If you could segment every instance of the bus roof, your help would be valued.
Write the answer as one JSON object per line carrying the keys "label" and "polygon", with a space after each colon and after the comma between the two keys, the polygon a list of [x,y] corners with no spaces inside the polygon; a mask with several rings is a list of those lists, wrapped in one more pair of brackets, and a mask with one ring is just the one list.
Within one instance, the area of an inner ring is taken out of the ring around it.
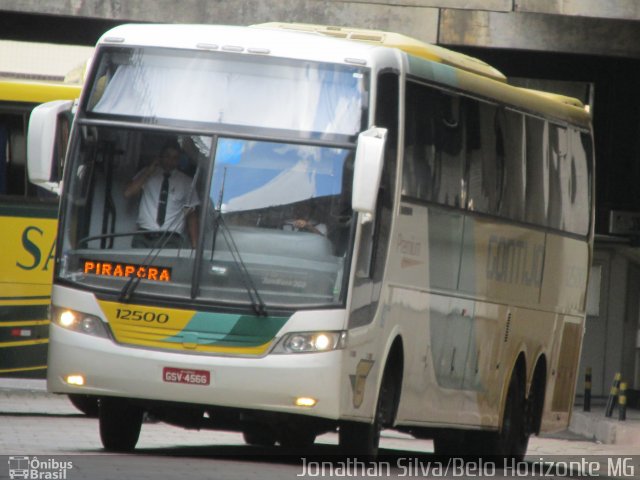
{"label": "bus roof", "polygon": [[251,54],[277,56],[335,63],[348,63],[347,59],[351,58],[366,61],[375,47],[361,43],[353,42],[346,43],[342,40],[297,32],[269,29],[251,28],[236,26],[189,24],[125,24],[113,28],[104,34],[99,41],[100,45],[156,47]]}
{"label": "bus roof", "polygon": [[590,115],[578,99],[509,85],[505,76],[496,69],[480,60],[399,34],[381,31],[296,23],[276,23],[254,24],[251,28],[234,26],[173,24],[127,24],[118,26],[108,31],[101,37],[99,44],[115,45],[156,46],[170,48],[238,52],[343,63],[360,59],[364,62],[372,56],[374,51],[382,47],[397,49],[405,53],[408,59],[408,73],[500,103],[541,115],[551,117],[586,128],[590,127]]}
{"label": "bus roof", "polygon": [[0,77],[0,101],[4,101],[30,103],[42,103],[55,100],[73,100],[79,97],[82,85],[69,83],[36,81],[23,79],[5,78]]}
{"label": "bus roof", "polygon": [[409,55],[409,72],[431,80],[486,97],[488,100],[495,99],[530,112],[552,117],[587,128],[590,123],[590,116],[580,99],[548,92],[511,86],[507,84],[507,77],[498,70],[481,60],[400,34],[383,31],[309,24],[272,22],[252,26],[255,27],[304,32],[398,49]]}
{"label": "bus roof", "polygon": [[368,43],[398,49],[421,58],[440,63],[488,77],[501,82],[506,82],[506,76],[490,65],[478,59],[434,45],[397,33],[374,30],[297,23],[282,23],[275,22],[255,25],[251,27],[280,29],[322,34],[331,37]]}

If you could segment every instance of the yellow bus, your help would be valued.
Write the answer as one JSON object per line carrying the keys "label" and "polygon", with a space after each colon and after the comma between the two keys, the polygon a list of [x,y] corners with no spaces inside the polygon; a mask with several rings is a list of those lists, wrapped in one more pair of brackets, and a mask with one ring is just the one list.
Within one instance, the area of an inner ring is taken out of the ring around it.
{"label": "yellow bus", "polygon": [[[436,453],[523,457],[530,434],[566,428],[570,418],[584,323],[585,296],[593,239],[593,152],[590,114],[574,99],[509,86],[503,74],[480,61],[392,33],[317,26],[269,24],[251,28],[189,25],[129,25],[116,28],[103,35],[74,120],[65,173],[52,298],[48,390],[100,398],[99,429],[106,450],[134,450],[146,411],[166,422],[190,428],[237,429],[251,445],[310,446],[322,432],[337,431],[341,450],[375,456],[382,428],[392,428],[423,438],[434,438]],[[34,153],[34,181],[50,181],[50,146]],[[43,112],[32,132],[55,123]],[[187,213],[197,218],[197,229],[183,229]],[[171,204],[175,220],[163,223]]]}
{"label": "yellow bus", "polygon": [[[45,377],[48,339],[48,309],[50,300],[55,238],[57,223],[58,197],[50,192],[29,183],[27,173],[27,127],[31,111],[36,105],[55,100],[72,100],[78,98],[81,85],[0,77],[0,232],[0,316],[0,376]],[[62,125],[60,145],[66,145]]]}

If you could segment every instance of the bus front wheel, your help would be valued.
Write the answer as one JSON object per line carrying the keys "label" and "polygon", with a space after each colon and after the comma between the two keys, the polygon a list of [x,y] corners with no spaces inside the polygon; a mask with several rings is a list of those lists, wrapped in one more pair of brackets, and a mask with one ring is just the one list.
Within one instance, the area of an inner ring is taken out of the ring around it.
{"label": "bus front wheel", "polygon": [[316,432],[312,430],[305,430],[304,425],[300,428],[294,426],[283,429],[279,434],[278,441],[281,446],[285,448],[308,448],[312,446],[316,439]]}
{"label": "bus front wheel", "polygon": [[68,397],[73,406],[87,416],[91,418],[98,418],[99,414],[99,402],[97,398],[92,396],[87,395],[75,394],[69,394]]}
{"label": "bus front wheel", "polygon": [[100,400],[99,413],[99,425],[100,435],[103,446],[107,451],[120,452],[127,452],[131,451],[135,448],[140,434],[143,418],[143,410],[123,399],[111,398],[104,398]]}
{"label": "bus front wheel", "polygon": [[392,425],[394,419],[397,389],[396,383],[393,376],[391,368],[386,368],[383,376],[375,412],[374,418],[372,423],[367,423],[348,421],[343,422],[339,428],[339,444],[341,452],[348,455],[360,455],[366,457],[375,458],[378,454],[380,435],[383,428]]}
{"label": "bus front wheel", "polygon": [[245,443],[252,446],[271,447],[275,445],[276,441],[276,437],[273,431],[266,425],[255,423],[249,423],[244,426],[242,432]]}

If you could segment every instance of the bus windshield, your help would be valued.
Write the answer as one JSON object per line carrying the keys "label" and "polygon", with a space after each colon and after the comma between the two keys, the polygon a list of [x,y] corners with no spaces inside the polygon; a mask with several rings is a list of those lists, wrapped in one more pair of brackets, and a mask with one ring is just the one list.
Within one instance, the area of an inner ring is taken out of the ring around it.
{"label": "bus windshield", "polygon": [[368,71],[359,67],[249,55],[151,48],[109,48],[102,51],[86,107],[88,114],[94,117],[128,118],[155,124],[176,124],[241,126],[293,132],[319,138],[341,135],[354,136],[363,129],[368,99],[365,90]]}
{"label": "bus windshield", "polygon": [[[59,274],[63,279],[114,293],[123,292],[166,299],[237,304],[251,303],[256,295],[268,306],[294,307],[338,305],[344,301],[343,282],[351,229],[352,213],[350,203],[353,162],[353,148],[195,134],[189,135],[146,130],[84,125],[74,145],[72,174],[65,185],[66,209],[62,240],[63,257]],[[156,216],[156,202],[161,193],[168,153],[176,157],[170,170],[165,217],[160,224]],[[136,192],[136,182],[145,184]]]}

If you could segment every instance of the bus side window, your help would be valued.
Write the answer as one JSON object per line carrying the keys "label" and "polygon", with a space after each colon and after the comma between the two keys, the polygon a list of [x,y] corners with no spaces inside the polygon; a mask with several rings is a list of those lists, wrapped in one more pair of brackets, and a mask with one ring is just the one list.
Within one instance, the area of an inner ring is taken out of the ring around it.
{"label": "bus side window", "polygon": [[28,196],[29,188],[29,183],[26,176],[26,143],[25,128],[27,120],[26,114],[12,114],[9,113],[0,115],[0,194],[7,195]]}
{"label": "bus side window", "polygon": [[435,185],[434,179],[435,147],[434,119],[433,106],[435,102],[435,95],[432,89],[426,86],[408,82],[407,85],[405,105],[405,141],[402,191],[403,195],[422,200],[431,200],[434,195]]}
{"label": "bus side window", "polygon": [[2,124],[0,124],[0,195],[6,194],[7,174],[7,168],[8,164],[7,159],[7,144],[9,136],[9,132],[7,128]]}
{"label": "bus side window", "polygon": [[569,211],[570,200],[568,196],[570,192],[571,170],[569,163],[568,144],[568,138],[567,129],[553,124],[549,124],[549,201],[548,226],[555,229],[565,229],[565,225]]}
{"label": "bus side window", "polygon": [[65,159],[67,151],[69,138],[71,121],[65,112],[58,115],[58,121],[54,148],[56,165],[52,173],[56,177],[51,179],[52,181],[58,182],[62,180]]}
{"label": "bus side window", "polygon": [[590,134],[572,129],[569,133],[569,154],[567,158],[565,167],[566,173],[563,187],[568,191],[565,195],[567,199],[565,221],[565,227],[567,231],[581,235],[588,235],[590,224],[590,210],[591,200],[589,166],[592,160],[592,146]]}
{"label": "bus side window", "polygon": [[470,99],[467,103],[467,158],[469,162],[469,173],[467,206],[469,210],[492,214],[497,214],[503,190],[504,168],[504,143],[502,123],[498,121],[498,108],[492,105]]}
{"label": "bus side window", "polygon": [[398,150],[399,92],[399,81],[398,74],[394,72],[382,72],[378,79],[378,89],[376,103],[375,125],[388,129],[387,138],[380,189],[378,194],[377,209],[374,223],[369,222],[363,225],[362,238],[362,244],[358,260],[357,270],[360,276],[367,276],[374,279],[380,279],[384,271],[383,266],[386,259],[386,251],[390,235],[391,220],[396,172],[396,158]]}
{"label": "bus side window", "polygon": [[526,171],[524,151],[524,115],[510,110],[500,110],[495,120],[503,133],[504,163],[504,177],[502,199],[499,206],[499,215],[518,221],[524,221],[524,216],[526,177]]}
{"label": "bus side window", "polygon": [[549,158],[548,135],[548,124],[543,120],[531,117],[526,117],[526,178],[525,221],[534,225],[547,226],[547,214],[549,206]]}
{"label": "bus side window", "polygon": [[436,147],[436,156],[434,164],[434,172],[435,182],[438,186],[438,190],[433,192],[432,200],[440,204],[460,208],[464,207],[465,188],[464,181],[464,160],[465,150],[464,146],[465,124],[463,110],[464,103],[460,97],[439,92],[437,96],[437,101],[434,106],[436,110],[435,135]]}

